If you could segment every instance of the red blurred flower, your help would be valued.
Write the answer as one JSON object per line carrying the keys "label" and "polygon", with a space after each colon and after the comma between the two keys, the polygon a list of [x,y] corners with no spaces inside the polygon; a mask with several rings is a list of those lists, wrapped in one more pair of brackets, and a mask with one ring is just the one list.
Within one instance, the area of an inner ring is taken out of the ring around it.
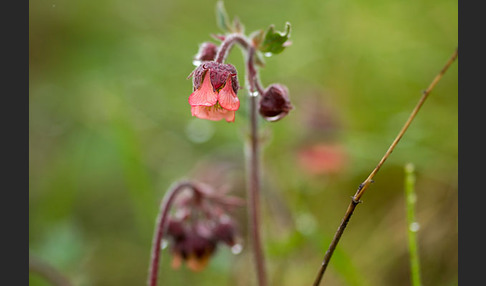
{"label": "red blurred flower", "polygon": [[206,62],[197,67],[191,74],[193,77],[194,92],[189,97],[188,101],[191,106],[191,111],[192,115],[202,119],[206,119],[216,121],[224,119],[228,122],[234,122],[235,118],[235,111],[239,109],[240,103],[237,94],[239,88],[236,69],[231,64],[223,64],[215,62]]}
{"label": "red blurred flower", "polygon": [[341,145],[332,145],[324,143],[319,143],[313,145],[307,146],[303,148],[298,152],[297,156],[298,162],[302,169],[313,175],[326,174],[334,174],[338,173],[342,171],[346,163],[346,154]]}

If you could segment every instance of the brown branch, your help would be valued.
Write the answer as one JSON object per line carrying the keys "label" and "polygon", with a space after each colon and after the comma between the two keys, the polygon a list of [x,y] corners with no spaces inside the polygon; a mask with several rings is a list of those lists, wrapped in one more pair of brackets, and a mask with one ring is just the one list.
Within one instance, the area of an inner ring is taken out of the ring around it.
{"label": "brown branch", "polygon": [[433,80],[425,91],[406,122],[378,164],[365,181],[361,183],[352,199],[340,224],[334,236],[328,249],[325,254],[324,259],[319,269],[317,276],[312,286],[318,286],[320,283],[334,251],[351,217],[356,207],[360,203],[360,199],[373,181],[373,179],[381,167],[393,151],[396,146],[405,133],[411,123],[424,103],[430,93],[448,69],[458,56],[458,49],[456,49],[448,61],[439,73]]}

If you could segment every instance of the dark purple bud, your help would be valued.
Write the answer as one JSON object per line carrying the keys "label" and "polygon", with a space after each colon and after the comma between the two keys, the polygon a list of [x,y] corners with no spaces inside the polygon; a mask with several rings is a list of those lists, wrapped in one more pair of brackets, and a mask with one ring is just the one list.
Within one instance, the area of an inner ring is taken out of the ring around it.
{"label": "dark purple bud", "polygon": [[279,84],[271,84],[264,92],[260,100],[259,107],[259,111],[262,116],[268,121],[277,121],[286,116],[293,107],[290,101],[287,87],[283,85]]}
{"label": "dark purple bud", "polygon": [[167,224],[167,235],[172,237],[175,240],[182,240],[185,236],[185,230],[181,222],[177,220],[170,219]]}
{"label": "dark purple bud", "polygon": [[197,61],[213,61],[217,53],[218,47],[213,43],[209,42],[205,42],[200,45],[200,46],[197,54],[195,55],[194,60]]}
{"label": "dark purple bud", "polygon": [[211,240],[194,234],[190,236],[191,253],[193,253],[197,258],[201,258],[205,256],[205,255],[209,255],[213,253],[215,249],[216,245],[215,245],[214,241]]}
{"label": "dark purple bud", "polygon": [[231,246],[235,245],[236,241],[235,239],[236,235],[236,230],[235,226],[232,221],[224,221],[226,222],[221,222],[216,225],[213,231],[214,238],[219,241],[223,242],[229,246]]}

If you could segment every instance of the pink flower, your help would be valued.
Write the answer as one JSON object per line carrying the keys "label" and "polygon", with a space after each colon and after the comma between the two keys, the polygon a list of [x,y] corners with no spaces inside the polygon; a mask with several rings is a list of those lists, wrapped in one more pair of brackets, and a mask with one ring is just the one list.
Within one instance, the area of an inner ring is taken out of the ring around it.
{"label": "pink flower", "polygon": [[233,65],[214,62],[206,62],[197,67],[191,74],[193,77],[194,92],[189,97],[188,101],[191,106],[191,111],[192,115],[202,119],[217,121],[224,119],[228,122],[234,122],[235,118],[235,111],[239,109],[240,103],[237,94],[239,88],[236,70]]}
{"label": "pink flower", "polygon": [[344,149],[341,145],[321,143],[317,143],[306,147],[305,147],[298,151],[297,158],[299,164],[303,170],[312,175],[335,174],[342,172],[347,162],[347,157]]}

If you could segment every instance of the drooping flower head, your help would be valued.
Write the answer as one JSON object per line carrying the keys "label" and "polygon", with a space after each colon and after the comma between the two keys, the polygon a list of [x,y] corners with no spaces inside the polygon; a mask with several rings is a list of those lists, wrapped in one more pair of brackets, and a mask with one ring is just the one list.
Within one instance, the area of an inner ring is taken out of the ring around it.
{"label": "drooping flower head", "polygon": [[191,106],[192,115],[202,119],[206,119],[216,121],[224,119],[228,122],[234,122],[235,116],[235,111],[239,109],[240,103],[237,94],[239,87],[236,68],[230,64],[225,64],[214,62],[204,62],[191,73],[193,80],[193,92],[189,97],[188,101]]}
{"label": "drooping flower head", "polygon": [[241,206],[243,202],[239,198],[227,196],[217,192],[209,186],[204,184],[197,184],[197,191],[185,194],[187,195],[174,203],[176,211],[169,219],[167,223],[167,236],[170,240],[171,250],[173,256],[172,267],[177,269],[185,262],[186,266],[193,271],[200,271],[204,269],[209,262],[210,257],[214,254],[220,244],[224,244],[231,247],[235,245],[238,236],[235,220],[229,215],[229,211],[236,206]]}

